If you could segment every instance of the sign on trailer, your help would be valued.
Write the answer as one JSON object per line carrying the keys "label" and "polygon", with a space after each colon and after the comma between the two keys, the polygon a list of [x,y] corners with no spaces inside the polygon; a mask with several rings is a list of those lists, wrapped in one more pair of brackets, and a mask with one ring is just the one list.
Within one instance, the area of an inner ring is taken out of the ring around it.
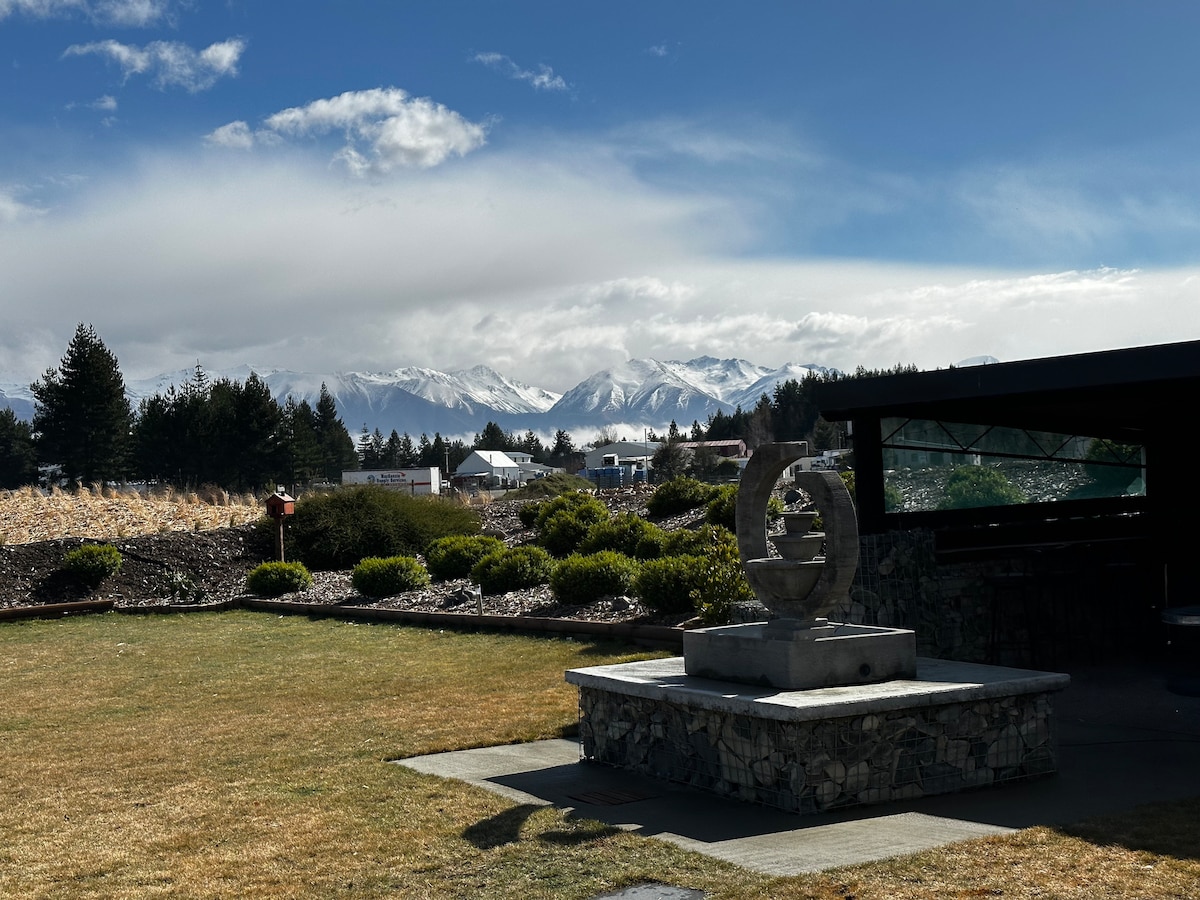
{"label": "sign on trailer", "polygon": [[441,490],[441,472],[436,466],[427,468],[415,468],[380,470],[348,470],[342,472],[342,484],[376,484],[395,489],[402,490],[414,495],[427,494],[439,494]]}

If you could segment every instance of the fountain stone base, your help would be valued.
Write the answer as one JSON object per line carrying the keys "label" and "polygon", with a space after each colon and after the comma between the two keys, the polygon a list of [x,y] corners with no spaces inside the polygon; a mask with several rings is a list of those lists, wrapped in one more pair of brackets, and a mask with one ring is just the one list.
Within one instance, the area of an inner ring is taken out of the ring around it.
{"label": "fountain stone base", "polygon": [[682,657],[570,670],[565,680],[579,687],[581,758],[730,797],[799,813],[816,813],[841,807],[910,799],[1045,776],[1057,769],[1051,697],[1069,685],[1069,676],[920,658],[915,677],[870,684],[785,692],[686,675]]}
{"label": "fountain stone base", "polygon": [[821,620],[813,627],[786,618],[765,622],[692,630],[684,633],[684,654],[686,675],[785,690],[801,690],[915,678],[917,667],[915,632],[905,629],[829,623]]}

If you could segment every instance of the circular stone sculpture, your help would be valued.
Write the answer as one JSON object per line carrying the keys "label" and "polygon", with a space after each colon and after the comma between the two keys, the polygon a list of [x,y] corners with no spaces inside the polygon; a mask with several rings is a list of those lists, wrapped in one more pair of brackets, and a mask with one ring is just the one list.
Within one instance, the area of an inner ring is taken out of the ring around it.
{"label": "circular stone sculpture", "polygon": [[796,478],[797,486],[809,494],[822,517],[825,534],[826,556],[808,561],[771,558],[768,551],[766,521],[767,504],[776,482],[790,464],[807,455],[807,444],[803,442],[770,443],[756,449],[742,474],[735,513],[739,553],[748,580],[757,598],[779,619],[794,620],[798,626],[815,625],[840,601],[847,597],[858,563],[858,538],[856,514],[847,489],[837,472],[800,472]]}

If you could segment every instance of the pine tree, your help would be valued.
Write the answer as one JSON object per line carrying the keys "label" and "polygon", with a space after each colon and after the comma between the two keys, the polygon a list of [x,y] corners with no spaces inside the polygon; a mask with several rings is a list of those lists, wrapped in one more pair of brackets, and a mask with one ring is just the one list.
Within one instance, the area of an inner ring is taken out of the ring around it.
{"label": "pine tree", "polygon": [[45,462],[59,465],[67,481],[87,483],[123,479],[128,471],[132,414],[117,359],[105,346],[92,327],[80,323],[57,370],[50,369],[30,387],[35,399],[33,429],[40,458]]}
{"label": "pine tree", "polygon": [[280,450],[281,458],[281,472],[292,486],[310,484],[322,470],[322,454],[317,431],[317,417],[306,399],[297,404],[290,395],[285,404],[282,417]]}
{"label": "pine tree", "polygon": [[401,457],[402,442],[397,430],[393,429],[384,446],[383,453],[383,467],[389,469],[402,468]]}
{"label": "pine tree", "polygon": [[577,449],[569,432],[559,428],[555,434],[554,442],[549,452],[547,459],[548,464],[554,467],[563,469],[571,473],[576,472],[583,467],[585,459],[584,454]]}
{"label": "pine tree", "polygon": [[406,431],[401,437],[400,442],[399,455],[399,464],[401,468],[410,467],[415,467],[418,462],[418,452],[410,435]]}
{"label": "pine tree", "polygon": [[322,383],[315,411],[317,435],[321,453],[321,472],[326,481],[340,482],[342,470],[356,470],[359,466],[359,459],[354,443],[337,411],[335,399],[330,393],[325,383]]}
{"label": "pine tree", "polygon": [[15,414],[10,408],[0,409],[0,488],[9,489],[35,483],[37,479],[37,471],[31,427],[27,423],[16,418]]}
{"label": "pine tree", "polygon": [[516,443],[511,433],[506,432],[496,423],[489,421],[481,433],[475,435],[473,449],[501,451],[506,451],[515,447]]}

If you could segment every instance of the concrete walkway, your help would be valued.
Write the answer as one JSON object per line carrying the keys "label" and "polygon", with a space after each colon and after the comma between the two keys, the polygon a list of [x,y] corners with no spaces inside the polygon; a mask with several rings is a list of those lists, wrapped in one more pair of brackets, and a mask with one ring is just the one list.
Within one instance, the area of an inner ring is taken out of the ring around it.
{"label": "concrete walkway", "polygon": [[1072,672],[1072,686],[1055,700],[1061,767],[1057,776],[993,789],[802,817],[697,792],[603,766],[580,762],[577,741],[557,740],[439,754],[400,760],[399,764],[424,773],[466,781],[506,796],[518,804],[555,805],[583,818],[594,819],[772,875],[796,874],[916,852],[956,841],[1008,832],[1033,825],[1064,824],[1150,802],[1200,795],[1200,699],[1167,693],[1162,673],[1143,668],[1111,668]]}

